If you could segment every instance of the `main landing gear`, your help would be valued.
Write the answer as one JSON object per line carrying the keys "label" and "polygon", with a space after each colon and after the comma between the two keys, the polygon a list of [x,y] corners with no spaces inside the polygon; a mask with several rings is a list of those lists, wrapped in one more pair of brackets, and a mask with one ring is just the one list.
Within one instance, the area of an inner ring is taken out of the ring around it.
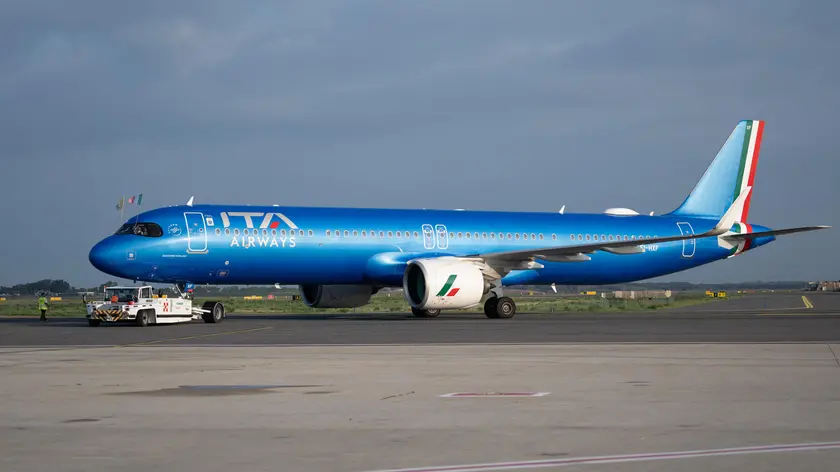
{"label": "main landing gear", "polygon": [[500,318],[505,318],[505,319],[514,317],[516,310],[515,302],[511,298],[503,296],[499,297],[493,296],[485,301],[484,307],[484,311],[487,318],[497,319]]}
{"label": "main landing gear", "polygon": [[415,317],[426,318],[432,318],[436,317],[440,314],[441,310],[439,309],[420,309],[412,307],[411,309],[412,313]]}
{"label": "main landing gear", "polygon": [[[516,313],[516,307],[515,303],[511,298],[503,296],[501,297],[493,296],[487,299],[484,305],[484,312],[487,318],[496,319],[506,319],[513,318]],[[438,309],[420,309],[411,307],[411,311],[414,316],[420,318],[436,318],[442,311]]]}

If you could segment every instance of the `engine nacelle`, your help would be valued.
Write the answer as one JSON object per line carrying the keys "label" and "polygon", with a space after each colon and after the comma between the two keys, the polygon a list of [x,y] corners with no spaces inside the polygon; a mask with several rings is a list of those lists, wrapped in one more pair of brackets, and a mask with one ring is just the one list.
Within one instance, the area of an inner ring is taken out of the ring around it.
{"label": "engine nacelle", "polygon": [[308,306],[314,308],[354,308],[363,306],[369,303],[371,297],[376,291],[373,286],[365,285],[300,285],[299,288],[302,301]]}
{"label": "engine nacelle", "polygon": [[412,307],[420,309],[454,309],[467,308],[479,304],[484,294],[488,292],[490,288],[478,266],[469,262],[459,260],[455,258],[438,258],[420,259],[409,261],[403,279],[404,296]]}

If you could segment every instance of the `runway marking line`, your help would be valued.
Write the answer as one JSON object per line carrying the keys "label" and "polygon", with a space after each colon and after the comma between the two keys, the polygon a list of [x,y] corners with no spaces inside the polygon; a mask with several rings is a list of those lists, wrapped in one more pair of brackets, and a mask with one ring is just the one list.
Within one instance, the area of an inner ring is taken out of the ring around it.
{"label": "runway marking line", "polygon": [[273,327],[268,327],[254,328],[250,329],[231,331],[188,336],[183,337],[163,339],[141,342],[122,344],[112,346],[116,348],[137,346],[160,343],[174,341],[178,341],[203,338],[210,337],[251,332],[273,329]]}
{"label": "runway marking line", "polygon": [[570,466],[577,465],[609,464],[674,459],[681,459],[717,456],[754,454],[759,453],[805,451],[840,448],[840,442],[827,442],[825,443],[811,443],[772,445],[719,449],[714,449],[657,453],[630,454],[605,456],[595,456],[575,458],[492,463],[429,467],[381,470],[369,472],[465,472],[490,471]]}

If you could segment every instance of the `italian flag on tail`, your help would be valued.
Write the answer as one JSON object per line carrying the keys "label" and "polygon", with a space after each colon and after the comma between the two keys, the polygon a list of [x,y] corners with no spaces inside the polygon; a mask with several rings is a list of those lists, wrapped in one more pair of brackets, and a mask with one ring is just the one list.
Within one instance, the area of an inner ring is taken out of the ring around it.
{"label": "italian flag on tail", "polygon": [[[755,174],[757,166],[764,127],[764,121],[760,120],[752,120],[747,122],[741,152],[740,164],[733,196],[733,202],[741,194],[742,190],[748,187],[754,187]],[[737,220],[742,222],[747,221],[752,195],[752,191],[746,199]]]}

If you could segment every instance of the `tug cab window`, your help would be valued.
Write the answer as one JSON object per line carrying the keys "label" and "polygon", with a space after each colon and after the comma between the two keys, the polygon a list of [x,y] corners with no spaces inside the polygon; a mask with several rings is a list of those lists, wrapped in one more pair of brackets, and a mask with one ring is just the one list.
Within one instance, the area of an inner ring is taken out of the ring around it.
{"label": "tug cab window", "polygon": [[162,227],[154,223],[143,222],[141,223],[126,223],[114,234],[119,235],[125,235],[130,234],[147,237],[159,237],[163,235]]}

